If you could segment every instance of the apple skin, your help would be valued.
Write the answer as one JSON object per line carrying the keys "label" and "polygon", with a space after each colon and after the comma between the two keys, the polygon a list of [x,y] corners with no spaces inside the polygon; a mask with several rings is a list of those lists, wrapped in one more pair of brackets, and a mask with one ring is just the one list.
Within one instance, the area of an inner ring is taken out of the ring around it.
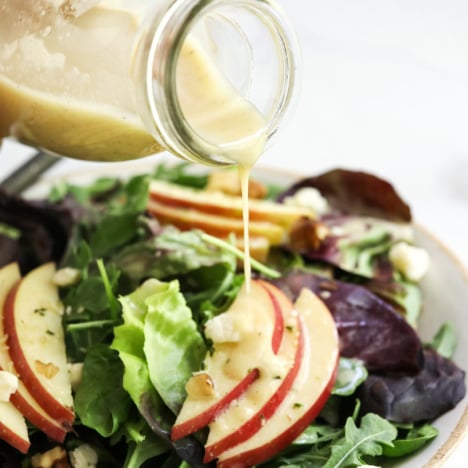
{"label": "apple skin", "polygon": [[[21,380],[19,380],[17,391],[10,397],[10,401],[15,408],[31,423],[53,440],[59,442],[63,441],[68,430],[48,415],[39,405],[28,391]],[[7,344],[7,337],[4,331],[3,319],[5,302],[11,289],[20,281],[21,277],[18,265],[15,262],[5,266],[0,269],[0,343]],[[17,375],[17,373],[6,346],[0,346],[0,369],[10,372]],[[24,440],[20,445],[24,449]],[[10,441],[10,445],[15,445]],[[15,432],[19,434],[20,430]],[[17,448],[21,451],[21,447]]]}
{"label": "apple skin", "polygon": [[64,441],[66,434],[72,430],[72,424],[65,421],[60,422],[54,419],[39,405],[35,399],[27,389],[24,384],[20,380],[17,392],[11,396],[10,400],[15,407],[19,410],[28,421],[54,441],[62,443]]}
{"label": "apple skin", "polygon": [[321,300],[309,290],[303,290],[295,304],[299,314],[304,337],[304,352],[300,370],[293,385],[293,390],[277,408],[275,414],[252,437],[220,454],[217,463],[217,468],[244,468],[256,465],[263,462],[272,457],[285,448],[300,435],[319,413],[328,399],[335,381],[338,367],[339,353],[338,335],[332,316]]}
{"label": "apple skin", "polygon": [[[226,238],[232,233],[242,237],[244,226],[242,218],[235,218],[207,213],[193,209],[189,209],[169,206],[153,199],[150,199],[147,206],[148,211],[157,218],[160,223],[165,224],[171,224],[182,230],[200,229],[207,233],[220,238]],[[265,237],[271,245],[280,245],[286,237],[287,232],[285,228],[271,221],[251,221],[249,224],[249,235],[253,237]]]}
{"label": "apple skin", "polygon": [[[239,196],[228,195],[211,191],[195,190],[161,181],[152,181],[150,185],[150,196],[152,200],[173,208],[190,209],[205,213],[224,217],[237,218],[242,219],[242,198]],[[287,205],[265,200],[255,200],[249,199],[249,219],[252,221],[267,221],[284,227],[289,230],[298,219],[305,216],[314,218],[315,214],[312,210],[302,207]]]}
{"label": "apple skin", "polygon": [[25,454],[27,453],[31,445],[29,440],[27,428],[22,414],[9,402],[0,402],[0,438],[19,451]]}
{"label": "apple skin", "polygon": [[[10,357],[21,380],[28,391],[49,416],[65,429],[71,427],[74,420],[73,403],[67,365],[61,318],[61,307],[56,286],[51,283],[56,266],[50,262],[31,271],[10,290],[4,304],[3,326],[6,334]],[[16,402],[21,406],[24,401],[20,399]]]}
{"label": "apple skin", "polygon": [[272,339],[272,349],[275,355],[278,353],[282,341],[284,330],[284,324],[285,320],[284,315],[288,313],[288,310],[292,310],[293,306],[289,300],[279,289],[275,288],[265,281],[261,280],[257,280],[257,282],[261,287],[265,289],[272,303],[275,316],[275,324]]}
{"label": "apple skin", "polygon": [[171,440],[176,441],[188,435],[193,433],[206,426],[235,399],[239,398],[258,377],[259,373],[258,369],[253,369],[234,388],[221,399],[219,400],[204,411],[192,418],[180,423],[174,425],[171,431]]}
{"label": "apple skin", "polygon": [[[293,315],[294,327],[297,335],[294,339],[290,337],[296,344],[292,346],[295,350],[293,361],[285,377],[279,382],[277,386],[267,386],[265,390],[258,388],[260,383],[260,379],[251,386],[239,401],[240,407],[244,404],[243,400],[248,400],[249,392],[252,392],[254,402],[256,399],[257,407],[255,413],[248,418],[245,422],[238,418],[240,423],[236,428],[232,427],[229,434],[213,442],[209,438],[205,448],[205,453],[204,462],[208,463],[218,457],[221,453],[234,446],[252,437],[269,419],[275,412],[290,390],[295,380],[302,362],[304,349],[304,339],[298,315],[294,313],[292,304],[280,290],[265,284],[262,286],[269,291],[270,297],[275,298],[275,302],[277,307],[281,308],[280,303],[276,296],[284,295],[283,301],[284,313]],[[220,415],[220,420],[224,419],[229,410],[229,407],[224,414]],[[288,320],[288,328],[291,327],[292,320]],[[210,427],[210,437],[212,434],[212,427]],[[280,353],[284,352],[280,348]],[[259,398],[259,394],[263,396]]]}
{"label": "apple skin", "polygon": [[[231,353],[242,352],[242,348],[236,348],[238,344],[228,343],[215,343],[215,351],[210,356],[210,364],[206,364],[205,357],[205,370],[213,379],[214,387],[221,389],[221,399],[217,396],[204,400],[197,400],[188,396],[180,413],[171,431],[171,440],[178,440],[206,426],[228,407],[231,402],[241,397],[259,377],[259,370],[249,362],[242,361],[242,369],[239,376],[233,375],[226,379],[223,368],[226,366],[224,353],[226,346]],[[227,311],[220,315],[230,314],[235,320],[241,318],[240,322],[246,322],[244,315],[246,310],[249,310],[249,302],[251,297],[256,297],[256,306],[260,305],[260,315],[271,324],[271,351],[279,350],[284,330],[284,323],[283,314],[278,303],[274,304],[268,291],[260,280],[252,280],[250,286],[250,292],[247,292],[245,285],[234,302]],[[264,341],[270,336],[265,335]]]}
{"label": "apple skin", "polygon": [[[0,401],[0,438],[24,454],[29,450],[30,444],[27,428],[24,417],[15,407],[10,401]],[[13,263],[0,268],[0,369],[15,374],[10,363],[8,352],[6,348],[6,337],[3,332],[3,324],[1,318],[4,303],[9,291],[16,283],[20,278],[20,272],[17,264]]]}

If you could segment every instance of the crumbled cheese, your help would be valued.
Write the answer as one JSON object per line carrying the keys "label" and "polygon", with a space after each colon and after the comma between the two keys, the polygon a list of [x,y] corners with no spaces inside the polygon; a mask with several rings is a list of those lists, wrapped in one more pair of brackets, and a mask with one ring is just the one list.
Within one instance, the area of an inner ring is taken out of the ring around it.
{"label": "crumbled cheese", "polygon": [[89,444],[83,444],[78,447],[69,453],[70,462],[73,468],[93,468],[97,466],[98,460],[98,454]]}
{"label": "crumbled cheese", "polygon": [[389,258],[393,266],[407,278],[408,280],[416,282],[420,281],[425,275],[429,271],[430,259],[428,252],[421,248],[413,246],[405,242],[398,242],[390,248]]}
{"label": "crumbled cheese", "polygon": [[17,376],[9,372],[0,369],[0,401],[5,402],[10,400],[11,395],[15,393],[18,387],[18,380]]}
{"label": "crumbled cheese", "polygon": [[310,187],[305,187],[296,191],[294,195],[285,198],[284,203],[288,205],[297,206],[311,209],[317,215],[322,215],[329,211],[329,205],[327,200],[321,194],[317,189]]}
{"label": "crumbled cheese", "polygon": [[65,267],[60,269],[55,272],[53,279],[54,284],[61,287],[75,285],[80,279],[81,275],[80,270],[73,268],[69,267]]}
{"label": "crumbled cheese", "polygon": [[205,326],[205,335],[215,343],[236,342],[240,341],[240,334],[230,314],[225,313],[217,316],[213,318],[208,321]]}
{"label": "crumbled cheese", "polygon": [[69,363],[68,366],[70,381],[72,388],[75,392],[77,390],[82,380],[83,364],[84,363]]}

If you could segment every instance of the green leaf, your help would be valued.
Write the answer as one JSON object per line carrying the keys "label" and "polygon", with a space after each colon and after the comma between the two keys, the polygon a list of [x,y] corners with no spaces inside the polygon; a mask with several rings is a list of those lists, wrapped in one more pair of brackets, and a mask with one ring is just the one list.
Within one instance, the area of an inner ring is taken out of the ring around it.
{"label": "green leaf", "polygon": [[357,359],[346,358],[340,357],[337,378],[333,387],[332,394],[340,396],[348,396],[353,394],[361,383],[365,381],[368,375],[367,370],[363,362]]}
{"label": "green leaf", "polygon": [[153,173],[153,178],[181,185],[199,189],[203,189],[207,185],[208,179],[208,173],[196,173],[192,170],[194,165],[186,162],[182,162],[178,164],[168,164],[164,163],[157,165]]}
{"label": "green leaf", "polygon": [[116,432],[121,424],[126,421],[132,406],[132,402],[122,386],[124,368],[118,354],[107,346],[102,344],[94,347],[88,351],[84,363],[82,380],[77,390],[74,401],[76,412],[83,424],[95,430],[104,437],[108,437]]}
{"label": "green leaf", "polygon": [[404,438],[400,438],[400,437],[393,442],[393,446],[385,446],[383,449],[383,455],[387,457],[392,457],[392,458],[404,456],[412,453],[420,449],[437,436],[439,432],[436,428],[429,424],[425,424],[422,426],[413,428],[409,430]]}
{"label": "green leaf", "polygon": [[397,435],[397,430],[392,424],[379,416],[370,412],[364,416],[361,421],[361,426],[357,427],[352,418],[348,418],[345,425],[345,436],[336,443],[333,447],[331,456],[323,468],[338,468],[365,464],[364,456],[378,456],[382,454],[384,446],[392,446],[393,441]]}
{"label": "green leaf", "polygon": [[177,415],[186,397],[185,384],[194,371],[199,370],[207,350],[202,337],[197,329],[197,325],[192,318],[192,314],[179,290],[179,285],[176,280],[169,283],[160,283],[159,291],[147,299],[148,312],[145,320],[144,329],[145,337],[144,350],[152,383],[168,407]]}
{"label": "green leaf", "polygon": [[120,270],[134,281],[138,281],[150,277],[160,279],[170,278],[186,274],[191,271],[204,267],[222,264],[229,270],[234,271],[236,266],[236,259],[234,254],[213,247],[203,240],[203,232],[194,230],[182,232],[173,227],[167,227],[158,235],[148,241],[132,244],[122,250],[113,260]]}
{"label": "green leaf", "polygon": [[123,246],[130,241],[135,238],[137,229],[139,225],[140,212],[135,212],[125,213],[104,216],[91,236],[90,242],[91,248],[95,256],[100,257],[108,255],[117,248]]}
{"label": "green leaf", "polygon": [[143,464],[145,462],[169,450],[166,442],[156,436],[151,430],[144,420],[140,419],[136,425],[133,425],[125,428],[127,433],[128,447],[127,456],[122,468],[140,468]]}
{"label": "green leaf", "polygon": [[174,281],[166,283],[153,279],[148,280],[133,293],[120,298],[123,310],[124,324],[115,328],[115,337],[112,347],[118,350],[121,358],[125,364],[124,385],[139,408],[143,396],[153,399],[152,407],[162,406],[161,399],[176,414],[185,400],[185,385],[194,370],[199,370],[207,349],[183,297],[180,292],[178,282]]}
{"label": "green leaf", "polygon": [[341,436],[343,432],[343,429],[339,427],[338,428],[323,424],[316,424],[314,423],[309,426],[306,429],[293,443],[295,445],[310,445],[321,444],[333,440],[339,436]]}
{"label": "green leaf", "polygon": [[114,339],[112,343],[112,348],[118,351],[124,366],[123,386],[130,396],[135,404],[142,414],[144,414],[143,401],[151,401],[151,408],[162,409],[164,405],[163,401],[151,382],[148,365],[144,351],[145,338],[144,325],[147,314],[147,299],[160,290],[160,283],[155,280],[148,280],[132,293],[119,299],[122,306],[122,315],[124,323],[114,329]]}
{"label": "green leaf", "polygon": [[450,323],[444,323],[439,329],[435,335],[430,345],[433,348],[442,356],[449,359],[452,357],[457,345],[456,332],[454,326]]}

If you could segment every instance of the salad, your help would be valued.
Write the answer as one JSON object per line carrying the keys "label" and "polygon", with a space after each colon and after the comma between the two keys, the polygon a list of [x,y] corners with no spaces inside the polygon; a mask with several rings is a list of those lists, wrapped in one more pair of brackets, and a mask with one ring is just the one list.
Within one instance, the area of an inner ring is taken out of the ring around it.
{"label": "salad", "polygon": [[[465,373],[450,359],[456,346],[456,333],[449,322],[443,325],[430,343],[422,342],[416,331],[424,300],[418,284],[431,264],[426,251],[414,245],[411,210],[389,183],[368,173],[338,169],[302,179],[287,188],[251,180],[250,228],[253,276],[248,293],[242,269],[243,251],[239,190],[235,170],[201,173],[185,163],[157,165],[151,174],[139,174],[124,180],[104,176],[85,186],[64,183],[54,186],[46,199],[30,200],[0,191],[0,276],[8,267],[22,282],[15,294],[27,304],[34,300],[33,288],[64,306],[60,320],[42,322],[48,311],[38,306],[32,307],[29,330],[48,339],[68,363],[42,362],[41,377],[29,391],[40,402],[43,380],[63,379],[58,386],[69,386],[72,406],[64,396],[61,407],[46,406],[42,427],[29,423],[20,445],[0,441],[1,466],[203,467],[207,466],[326,467],[381,466],[422,449],[439,435],[433,421],[456,405],[465,396]],[[3,328],[8,331],[21,312],[16,312],[10,289],[4,299]],[[41,353],[42,348],[32,345],[23,354]],[[20,360],[10,348],[9,353],[15,368]],[[21,349],[24,338],[18,330],[17,347]],[[303,385],[296,384],[302,371]],[[0,397],[4,381],[0,373]]]}

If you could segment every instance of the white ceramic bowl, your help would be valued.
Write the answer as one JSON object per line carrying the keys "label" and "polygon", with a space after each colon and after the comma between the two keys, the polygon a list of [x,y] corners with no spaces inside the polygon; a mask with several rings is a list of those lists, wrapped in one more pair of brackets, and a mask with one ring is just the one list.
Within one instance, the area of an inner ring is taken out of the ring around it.
{"label": "white ceramic bowl", "polygon": [[[424,299],[424,309],[420,319],[419,332],[424,341],[430,341],[442,323],[450,321],[457,331],[458,344],[453,360],[461,367],[467,369],[468,345],[468,273],[447,248],[426,230],[420,226],[416,226],[417,243],[429,251],[431,259],[431,268],[422,283]],[[468,419],[467,396],[454,409],[436,420],[434,424],[440,431],[439,436],[421,451],[403,461],[396,460],[389,466],[403,468],[438,468],[444,465],[468,434]],[[65,180],[77,183],[86,183],[99,176],[121,176],[125,174],[148,172],[153,168],[144,160],[125,164],[125,171],[122,171],[122,164],[98,165],[92,170],[87,169],[59,176],[44,178],[27,192],[28,196],[43,196],[52,184]],[[254,171],[255,176],[267,182],[286,185],[296,180],[299,176],[287,172],[263,168],[259,168]]]}

